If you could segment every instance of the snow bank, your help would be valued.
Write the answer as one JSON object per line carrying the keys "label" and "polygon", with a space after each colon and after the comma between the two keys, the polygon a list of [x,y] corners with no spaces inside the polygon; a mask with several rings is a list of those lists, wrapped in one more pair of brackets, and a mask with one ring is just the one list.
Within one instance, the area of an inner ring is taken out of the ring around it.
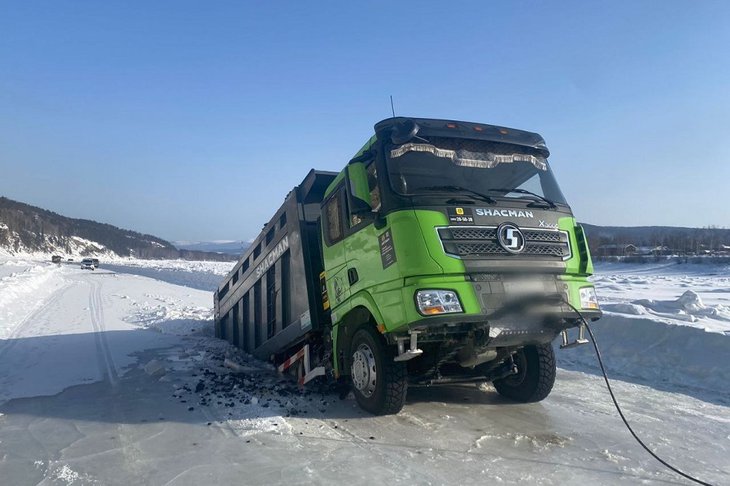
{"label": "snow bank", "polygon": [[43,299],[64,283],[56,277],[60,270],[58,266],[50,264],[39,264],[22,261],[8,261],[0,264],[0,339],[8,338],[16,327],[42,304]]}
{"label": "snow bank", "polygon": [[199,272],[212,273],[223,277],[232,269],[236,262],[232,261],[218,262],[220,261],[190,261],[178,259],[174,260],[149,260],[129,258],[116,258],[111,261],[112,264],[123,265],[128,267],[147,268],[157,270],[172,270],[182,272]]}
{"label": "snow bank", "polygon": [[181,300],[161,295],[145,294],[149,299],[142,302],[132,301],[131,305],[137,310],[124,319],[127,322],[167,334],[183,335],[200,334],[212,334],[213,309],[209,307],[202,307],[184,304]]}
{"label": "snow bank", "polygon": [[690,290],[688,290],[677,299],[673,301],[658,301],[651,299],[643,299],[634,301],[634,304],[640,305],[659,315],[674,317],[678,316],[691,322],[696,322],[699,317],[711,317],[725,321],[730,321],[730,308],[721,304],[714,306],[708,306],[704,304],[698,294]]}
{"label": "snow bank", "polygon": [[147,277],[178,285],[185,286],[200,290],[212,291],[216,289],[223,278],[234,266],[235,262],[219,262],[172,260],[151,260],[119,259],[108,263],[102,261],[102,267],[121,273],[128,273]]}
{"label": "snow bank", "polygon": [[[656,385],[673,388],[702,390],[715,394],[728,394],[730,381],[730,335],[704,331],[695,327],[670,324],[649,318],[606,313],[600,321],[591,324],[607,368],[610,374],[633,378]],[[589,369],[597,373],[599,369],[592,345],[557,352],[559,365],[564,368]]]}
{"label": "snow bank", "polygon": [[[628,303],[610,303],[602,305],[604,310],[619,314],[653,316],[670,320],[678,320],[686,322],[704,324],[704,330],[708,332],[714,332],[730,334],[730,327],[721,323],[730,322],[730,308],[724,304],[710,305],[705,305],[699,295],[691,290],[687,290],[679,298],[672,300],[638,299]],[[701,321],[704,316],[711,319]],[[719,325],[713,321],[722,321]]]}
{"label": "snow bank", "polygon": [[48,266],[38,265],[33,265],[25,266],[20,262],[15,262],[12,266],[21,269],[23,269],[4,276],[0,277],[0,309],[6,308],[15,299],[20,295],[26,294],[35,291],[43,285],[51,277],[52,271]]}
{"label": "snow bank", "polygon": [[[695,390],[691,394],[700,397],[704,394],[723,395],[730,401],[730,275],[727,266],[709,265],[644,265],[615,264],[599,266],[594,280],[604,316],[601,320],[591,324],[595,334],[607,368],[611,374],[638,380],[660,388]],[[591,345],[557,352],[560,367],[598,371],[598,365]]]}

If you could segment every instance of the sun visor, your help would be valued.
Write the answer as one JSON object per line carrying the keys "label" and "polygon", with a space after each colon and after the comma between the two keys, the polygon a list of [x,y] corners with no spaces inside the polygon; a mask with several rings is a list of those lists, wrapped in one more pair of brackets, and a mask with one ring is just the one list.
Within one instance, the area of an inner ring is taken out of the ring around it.
{"label": "sun visor", "polygon": [[543,157],[549,157],[549,151],[542,136],[536,133],[505,127],[468,122],[445,120],[401,117],[397,117],[384,120],[374,126],[376,134],[384,132],[390,133],[393,129],[403,125],[408,122],[414,122],[418,127],[418,136],[424,137],[433,136],[452,138],[463,138],[505,143],[532,148],[539,151]]}

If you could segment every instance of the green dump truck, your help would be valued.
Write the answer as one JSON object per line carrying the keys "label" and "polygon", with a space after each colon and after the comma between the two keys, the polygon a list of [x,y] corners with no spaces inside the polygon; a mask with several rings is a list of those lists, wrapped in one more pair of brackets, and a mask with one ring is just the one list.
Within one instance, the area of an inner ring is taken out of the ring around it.
{"label": "green dump truck", "polygon": [[273,361],[281,371],[295,373],[302,384],[318,376],[349,385],[362,409],[377,414],[397,413],[404,405],[408,386],[468,382],[492,382],[498,393],[520,402],[540,401],[548,395],[556,378],[552,341],[562,332],[564,347],[585,342],[580,331],[574,342],[569,342],[567,329],[582,328],[574,307],[591,320],[601,316],[593,285],[587,280],[593,270],[584,231],[576,222],[549,166],[547,145],[539,134],[509,128],[457,121],[398,117],[376,123],[373,136],[339,173],[311,170],[300,185],[294,188],[254,242],[222,282],[214,295],[216,334],[261,359]]}

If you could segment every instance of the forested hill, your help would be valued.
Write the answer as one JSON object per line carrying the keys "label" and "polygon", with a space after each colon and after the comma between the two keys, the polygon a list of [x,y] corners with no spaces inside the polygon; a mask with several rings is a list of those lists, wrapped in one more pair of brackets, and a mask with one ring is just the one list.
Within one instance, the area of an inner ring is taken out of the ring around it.
{"label": "forested hill", "polygon": [[232,256],[208,252],[179,250],[169,242],[157,237],[119,228],[111,225],[83,219],[69,218],[50,211],[6,198],[0,196],[0,249],[10,253],[29,253],[38,252],[79,256],[105,255],[132,256],[140,258],[180,258],[200,260],[231,260]]}

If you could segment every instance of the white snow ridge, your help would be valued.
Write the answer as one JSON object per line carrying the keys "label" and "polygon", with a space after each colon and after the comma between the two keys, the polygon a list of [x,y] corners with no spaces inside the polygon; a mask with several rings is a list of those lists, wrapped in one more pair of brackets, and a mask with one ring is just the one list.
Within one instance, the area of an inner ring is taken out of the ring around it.
{"label": "white snow ridge", "polygon": [[650,299],[639,299],[632,303],[649,309],[652,314],[662,317],[673,318],[695,322],[702,317],[712,317],[719,320],[726,321],[730,321],[730,309],[721,304],[714,306],[708,306],[703,303],[699,295],[691,290],[686,290],[680,297],[675,300],[665,301],[658,301]]}
{"label": "white snow ridge", "polygon": [[[707,265],[681,265],[665,266],[651,270],[641,265],[606,264],[598,267],[599,272],[595,280],[605,317],[592,325],[602,352],[607,356],[607,366],[612,373],[658,387],[682,391],[698,397],[714,397],[730,404],[730,365],[730,316],[726,302],[730,296],[730,271],[726,268]],[[585,346],[557,355],[562,366],[598,370],[592,346]]]}

